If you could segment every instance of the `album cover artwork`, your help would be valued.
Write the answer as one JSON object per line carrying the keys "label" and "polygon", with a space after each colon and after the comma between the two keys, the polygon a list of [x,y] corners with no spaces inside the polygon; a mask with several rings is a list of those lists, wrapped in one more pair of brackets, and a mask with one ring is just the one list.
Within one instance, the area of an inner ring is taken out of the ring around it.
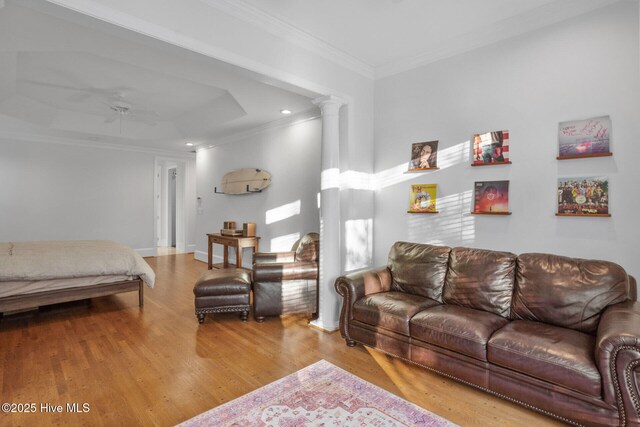
{"label": "album cover artwork", "polygon": [[610,139],[611,121],[609,116],[604,116],[586,120],[570,121],[559,123],[559,157],[598,154],[605,154],[610,152]]}
{"label": "album cover artwork", "polygon": [[509,161],[509,130],[503,130],[479,134],[475,134],[473,140],[473,165],[479,165],[487,164],[508,163]]}
{"label": "album cover artwork", "polygon": [[409,212],[436,212],[436,184],[415,184],[411,186],[410,201]]}
{"label": "album cover artwork", "polygon": [[571,178],[558,178],[558,213],[563,214],[588,215],[599,214],[608,214],[609,190],[608,177],[575,177]]}
{"label": "album cover artwork", "polygon": [[475,182],[474,189],[474,212],[479,213],[509,213],[509,181],[483,181],[481,182]]}
{"label": "album cover artwork", "polygon": [[411,159],[409,166],[409,170],[436,168],[437,166],[437,159],[438,141],[431,141],[412,144]]}

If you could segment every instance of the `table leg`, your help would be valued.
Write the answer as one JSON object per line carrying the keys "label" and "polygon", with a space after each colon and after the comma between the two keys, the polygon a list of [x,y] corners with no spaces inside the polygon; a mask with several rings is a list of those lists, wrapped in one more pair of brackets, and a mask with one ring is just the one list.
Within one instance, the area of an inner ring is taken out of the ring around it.
{"label": "table leg", "polygon": [[208,268],[210,271],[213,267],[212,262],[213,253],[212,250],[212,241],[211,237],[208,237]]}
{"label": "table leg", "polygon": [[228,259],[229,258],[228,253],[229,246],[225,244],[224,247],[224,255],[223,264],[223,268],[228,268],[229,264]]}
{"label": "table leg", "polygon": [[240,244],[236,244],[236,268],[242,268],[242,248]]}

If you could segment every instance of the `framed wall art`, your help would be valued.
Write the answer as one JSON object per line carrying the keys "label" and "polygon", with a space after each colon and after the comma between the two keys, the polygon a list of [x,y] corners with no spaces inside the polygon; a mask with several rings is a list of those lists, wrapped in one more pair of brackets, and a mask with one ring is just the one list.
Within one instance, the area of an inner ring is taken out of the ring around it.
{"label": "framed wall art", "polygon": [[474,206],[472,214],[505,215],[510,215],[509,206],[509,181],[481,181],[474,183]]}
{"label": "framed wall art", "polygon": [[600,177],[582,177],[558,178],[557,199],[558,207],[557,216],[600,216],[607,217],[611,216],[609,212],[609,181],[607,176]]}
{"label": "framed wall art", "polygon": [[436,209],[436,184],[413,184],[411,187],[409,208],[408,213],[439,213]]}
{"label": "framed wall art", "polygon": [[433,169],[438,169],[437,164],[437,159],[438,141],[429,141],[412,144],[411,157],[408,170],[411,171],[419,171]]}
{"label": "framed wall art", "polygon": [[509,130],[503,130],[501,131],[495,131],[482,134],[475,134],[473,138],[473,161],[472,166],[498,165],[501,164],[511,164],[509,157]]}
{"label": "framed wall art", "polygon": [[610,144],[611,121],[609,116],[603,116],[585,120],[569,121],[559,123],[559,131],[558,135],[559,147],[559,153],[558,160],[572,159],[576,158],[589,157],[611,156]]}

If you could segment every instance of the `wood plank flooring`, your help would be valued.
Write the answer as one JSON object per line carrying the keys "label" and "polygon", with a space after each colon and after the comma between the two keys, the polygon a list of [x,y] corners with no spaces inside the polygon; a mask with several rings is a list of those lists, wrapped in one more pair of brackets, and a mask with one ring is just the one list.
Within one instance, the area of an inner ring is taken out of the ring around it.
{"label": "wood plank flooring", "polygon": [[[204,324],[199,325],[194,314],[192,286],[199,274],[206,269],[206,264],[193,260],[192,254],[147,258],[157,274],[155,289],[145,289],[145,307],[138,308],[137,293],[129,293],[44,309],[37,312],[4,317],[0,324],[0,378],[1,402],[36,403],[37,413],[0,413],[0,426],[86,425],[91,426],[171,426],[285,376],[321,359],[326,360],[354,374],[463,426],[559,426],[563,424],[539,414],[362,346],[348,348],[338,333],[326,333],[307,326],[307,319],[303,316],[271,318],[260,324],[252,320],[241,322],[237,313],[208,316]],[[68,413],[65,406],[72,403],[88,404],[88,413]],[[63,405],[63,413],[44,412],[40,404]]]}

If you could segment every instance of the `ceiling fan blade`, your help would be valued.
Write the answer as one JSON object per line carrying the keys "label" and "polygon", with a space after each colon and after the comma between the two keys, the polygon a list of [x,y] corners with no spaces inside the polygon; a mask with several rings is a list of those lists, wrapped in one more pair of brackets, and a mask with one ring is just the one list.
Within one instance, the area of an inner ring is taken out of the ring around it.
{"label": "ceiling fan blade", "polygon": [[67,98],[69,101],[74,102],[81,102],[86,100],[90,98],[91,96],[90,94],[86,92],[81,92],[83,93],[78,93],[74,94]]}
{"label": "ceiling fan blade", "polygon": [[112,98],[115,100],[125,99],[122,94],[134,90],[128,87],[120,86],[106,89],[84,86],[77,87],[61,84],[39,81],[19,79],[17,81],[18,84],[23,84],[48,87],[76,92],[82,92],[77,94],[72,95],[73,99],[70,96],[69,101],[78,102],[88,99],[91,94]]}
{"label": "ceiling fan blade", "polygon": [[138,116],[136,117],[158,120],[161,118],[159,114],[157,112],[149,110],[139,110],[135,108],[132,108],[132,114]]}

